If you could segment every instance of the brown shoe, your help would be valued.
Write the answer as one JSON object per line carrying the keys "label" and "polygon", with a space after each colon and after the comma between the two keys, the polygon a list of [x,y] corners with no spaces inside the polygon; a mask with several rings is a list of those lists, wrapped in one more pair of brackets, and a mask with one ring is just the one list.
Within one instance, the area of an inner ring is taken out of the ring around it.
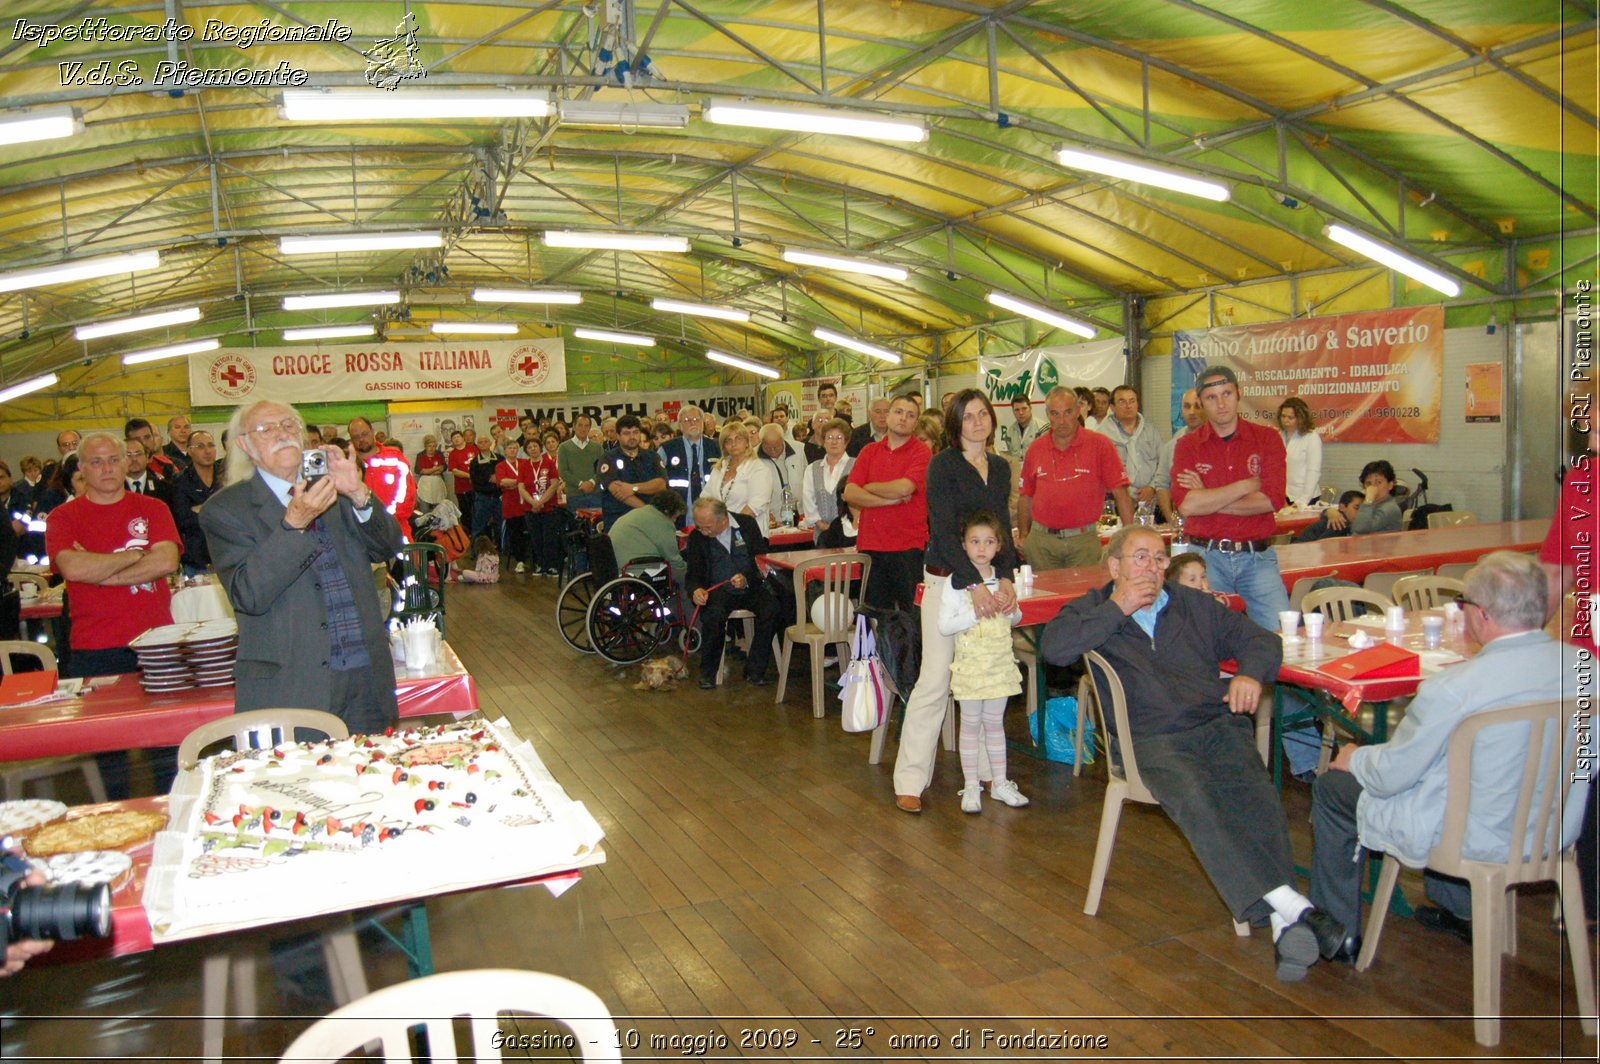
{"label": "brown shoe", "polygon": [[922,803],[919,796],[907,795],[896,795],[895,804],[902,811],[912,814],[920,814],[922,810]]}

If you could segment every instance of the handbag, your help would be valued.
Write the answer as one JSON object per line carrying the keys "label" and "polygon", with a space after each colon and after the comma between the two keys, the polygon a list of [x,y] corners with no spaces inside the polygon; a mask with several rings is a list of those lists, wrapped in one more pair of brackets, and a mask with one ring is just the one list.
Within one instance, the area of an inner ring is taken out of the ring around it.
{"label": "handbag", "polygon": [[866,616],[857,615],[856,630],[852,640],[852,657],[841,678],[842,727],[845,732],[856,733],[872,731],[882,724],[888,712],[891,697],[883,664],[877,655],[875,640]]}

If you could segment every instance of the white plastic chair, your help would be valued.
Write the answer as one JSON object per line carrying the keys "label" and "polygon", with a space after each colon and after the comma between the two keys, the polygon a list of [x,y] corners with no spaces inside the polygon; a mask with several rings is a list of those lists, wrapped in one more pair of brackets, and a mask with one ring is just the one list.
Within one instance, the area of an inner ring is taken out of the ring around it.
{"label": "white plastic chair", "polygon": [[[817,718],[825,717],[823,658],[825,648],[831,645],[839,648],[840,660],[848,660],[848,648],[854,632],[854,617],[861,604],[860,594],[854,602],[848,594],[852,579],[859,579],[863,595],[871,565],[871,557],[857,552],[843,552],[818,559],[815,563],[796,568],[793,573],[796,620],[784,629],[778,663],[778,675],[775,702],[782,703],[785,696],[792,652],[796,642],[805,641],[810,657],[813,715]],[[819,598],[822,626],[812,623],[816,610],[807,610],[807,571],[822,571],[822,594]]]}
{"label": "white plastic chair", "polygon": [[1465,585],[1463,581],[1433,574],[1425,574],[1406,577],[1396,581],[1391,591],[1392,596],[1397,604],[1411,612],[1438,608],[1456,596],[1465,594]]}
{"label": "white plastic chair", "polygon": [[[570,980],[547,973],[498,969],[482,969],[438,974],[383,988],[322,1018],[294,1040],[279,1059],[283,1062],[336,1062],[377,1042],[383,1059],[391,1064],[413,1061],[409,1032],[420,1027],[425,1032],[427,1059],[435,1062],[502,1061],[495,1037],[501,1012],[545,1016],[566,1026],[572,1033],[573,1046],[585,1061],[620,1061],[619,1036],[606,1004],[590,990]],[[468,1018],[471,1043],[464,1054],[457,1045],[455,1018]]]}
{"label": "white plastic chair", "polygon": [[[51,779],[74,772],[81,772],[92,800],[98,804],[108,799],[97,762],[90,756],[54,757],[13,763],[0,770],[0,792],[6,800],[23,799],[27,783]],[[50,649],[38,643],[25,640],[0,641],[0,675],[11,675],[14,670],[12,656],[34,658],[42,671],[57,670],[57,659]],[[14,579],[29,574],[11,574]]]}
{"label": "white plastic chair", "polygon": [[1332,622],[1341,622],[1349,620],[1355,615],[1352,606],[1357,603],[1369,607],[1381,616],[1396,603],[1383,594],[1362,588],[1346,587],[1330,587],[1308,593],[1302,601],[1301,612],[1319,612]]}
{"label": "white plastic chair", "polygon": [[1363,588],[1389,598],[1393,600],[1393,587],[1396,582],[1408,576],[1425,575],[1431,575],[1432,569],[1413,570],[1392,572],[1375,572],[1368,574],[1362,583]]}
{"label": "white plastic chair", "polygon": [[[1140,779],[1131,733],[1125,691],[1115,670],[1101,654],[1090,651],[1085,656],[1091,674],[1097,671],[1104,679],[1116,725],[1114,732],[1107,730],[1103,704],[1099,697],[1094,700],[1101,733],[1106,736],[1108,782],[1084,913],[1093,916],[1097,913],[1115,842],[1123,804],[1128,801],[1160,805]],[[1240,937],[1250,937],[1249,923],[1233,921],[1234,932]],[[1112,755],[1113,733],[1117,753]]]}
{"label": "white plastic chair", "polygon": [[[339,717],[322,711],[296,708],[271,708],[226,716],[201,725],[186,735],[178,750],[178,764],[183,771],[193,770],[201,750],[223,739],[233,738],[237,749],[258,749],[293,740],[295,727],[323,732],[331,739],[348,738],[348,728]],[[228,1014],[228,988],[231,981],[239,1015],[254,1015],[256,1008],[255,957],[246,948],[235,950],[226,947],[226,939],[212,939],[223,947],[205,957],[202,974],[203,1056],[210,1061],[223,1058],[224,1028]],[[343,1004],[367,994],[367,986],[353,923],[346,921],[323,932],[323,950],[335,999]]]}
{"label": "white plastic chair", "polygon": [[171,610],[174,621],[178,623],[211,620],[232,620],[235,614],[220,583],[212,583],[181,588],[173,595],[171,601]]}
{"label": "white plastic chair", "polygon": [[[1568,726],[1577,704],[1549,701],[1472,714],[1460,722],[1451,734],[1447,751],[1446,811],[1442,837],[1427,857],[1427,868],[1468,880],[1471,890],[1475,1038],[1483,1046],[1500,1044],[1502,955],[1516,952],[1514,896],[1507,893],[1519,884],[1554,880],[1561,898],[1581,1027],[1588,1037],[1596,1034],[1596,992],[1578,869],[1573,846],[1560,846],[1563,814],[1577,760],[1577,743],[1568,741]],[[1483,729],[1520,723],[1530,725],[1520,789],[1510,825],[1507,859],[1502,862],[1468,860],[1461,854],[1471,795],[1473,743]],[[1366,971],[1375,957],[1401,864],[1393,854],[1385,853],[1356,967]],[[1525,857],[1523,843],[1533,825],[1534,853]],[[1538,805],[1534,806],[1534,788],[1541,778],[1547,783]],[[1549,741],[1553,732],[1565,741]]]}

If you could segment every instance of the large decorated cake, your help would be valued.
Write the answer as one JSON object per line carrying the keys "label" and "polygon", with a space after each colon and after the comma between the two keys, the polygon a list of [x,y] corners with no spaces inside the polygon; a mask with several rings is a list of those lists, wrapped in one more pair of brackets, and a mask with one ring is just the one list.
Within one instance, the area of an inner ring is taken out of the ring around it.
{"label": "large decorated cake", "polygon": [[525,878],[603,860],[598,850],[602,831],[582,805],[569,799],[528,744],[515,736],[503,722],[470,721],[333,740],[215,754],[181,777],[173,792],[171,829],[158,836],[145,902],[157,939],[220,923],[258,919],[264,911],[289,919],[466,887]]}

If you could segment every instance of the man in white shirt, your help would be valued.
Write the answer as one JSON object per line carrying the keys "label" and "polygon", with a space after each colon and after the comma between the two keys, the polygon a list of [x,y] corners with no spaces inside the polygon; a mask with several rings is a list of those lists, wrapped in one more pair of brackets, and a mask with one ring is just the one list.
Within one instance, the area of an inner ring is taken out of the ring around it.
{"label": "man in white shirt", "polygon": [[1117,451],[1129,480],[1129,489],[1135,504],[1156,504],[1157,491],[1153,485],[1160,461],[1162,445],[1154,426],[1147,421],[1140,411],[1140,398],[1137,391],[1129,385],[1121,385],[1112,391],[1111,415],[1100,422],[1098,430],[1110,439]]}
{"label": "man in white shirt", "polygon": [[775,422],[762,427],[760,439],[760,456],[771,472],[772,490],[771,502],[768,508],[769,526],[776,527],[785,524],[785,514],[796,520],[802,496],[802,480],[806,465],[804,457],[785,438],[779,425]]}
{"label": "man in white shirt", "polygon": [[1017,396],[1011,403],[1015,423],[1007,432],[1007,445],[1003,452],[1009,457],[1019,461],[1026,453],[1028,446],[1040,435],[1048,430],[1048,425],[1041,422],[1036,423],[1033,416],[1032,401],[1025,396]]}

